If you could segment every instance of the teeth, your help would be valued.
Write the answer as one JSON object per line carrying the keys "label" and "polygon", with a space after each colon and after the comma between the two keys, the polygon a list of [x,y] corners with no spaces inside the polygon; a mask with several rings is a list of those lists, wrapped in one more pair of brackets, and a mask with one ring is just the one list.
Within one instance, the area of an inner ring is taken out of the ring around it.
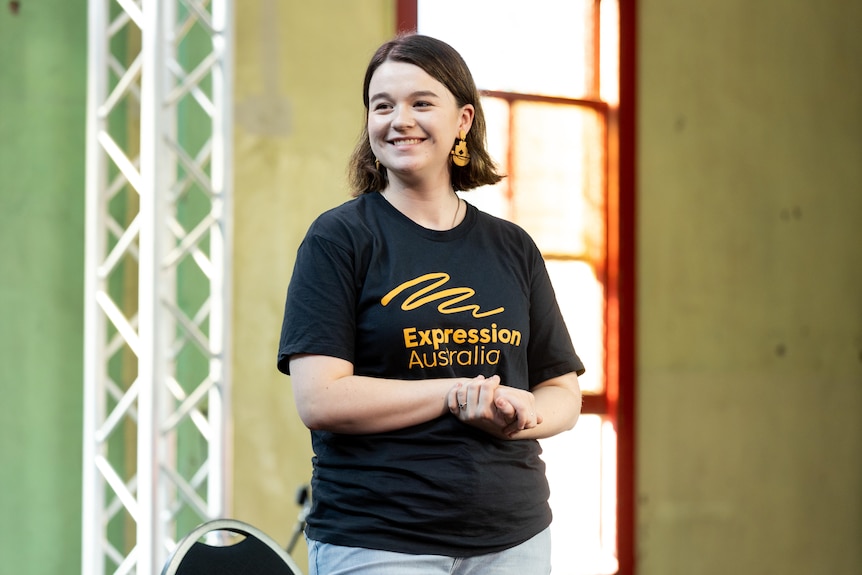
{"label": "teeth", "polygon": [[398,140],[393,142],[394,145],[408,145],[417,144],[421,142],[421,140],[419,139],[405,139],[403,140]]}

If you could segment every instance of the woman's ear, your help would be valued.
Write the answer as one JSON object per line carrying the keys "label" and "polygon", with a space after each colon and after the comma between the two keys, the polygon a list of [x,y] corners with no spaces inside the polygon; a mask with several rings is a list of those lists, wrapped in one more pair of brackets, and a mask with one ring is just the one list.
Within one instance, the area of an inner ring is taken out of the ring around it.
{"label": "woman's ear", "polygon": [[461,112],[459,126],[459,130],[463,130],[465,132],[469,132],[470,128],[471,128],[475,113],[475,107],[471,104],[466,104],[461,108]]}

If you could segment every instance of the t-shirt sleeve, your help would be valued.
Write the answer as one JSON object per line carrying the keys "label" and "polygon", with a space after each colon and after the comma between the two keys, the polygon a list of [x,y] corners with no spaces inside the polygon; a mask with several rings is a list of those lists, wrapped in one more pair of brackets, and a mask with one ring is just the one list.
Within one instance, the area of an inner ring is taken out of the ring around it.
{"label": "t-shirt sleeve", "polygon": [[287,293],[277,361],[278,370],[289,375],[289,360],[292,355],[302,353],[325,355],[353,362],[355,342],[356,275],[354,271],[355,261],[349,245],[340,244],[317,233],[313,225],[299,248],[293,273]]}
{"label": "t-shirt sleeve", "polygon": [[530,370],[530,388],[549,379],[575,371],[580,376],[585,372],[585,367],[575,351],[570,334],[560,310],[552,284],[544,261],[537,248],[533,252],[533,269],[530,296],[530,329],[531,335],[528,349]]}

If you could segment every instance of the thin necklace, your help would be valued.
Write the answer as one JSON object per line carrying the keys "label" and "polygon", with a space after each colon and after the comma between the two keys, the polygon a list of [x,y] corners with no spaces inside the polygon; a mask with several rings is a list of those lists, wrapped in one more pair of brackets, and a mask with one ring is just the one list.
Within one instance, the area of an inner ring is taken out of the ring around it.
{"label": "thin necklace", "polygon": [[458,215],[460,211],[461,199],[456,195],[457,202],[455,215],[454,215],[453,219],[452,224],[449,229],[454,229],[455,225]]}

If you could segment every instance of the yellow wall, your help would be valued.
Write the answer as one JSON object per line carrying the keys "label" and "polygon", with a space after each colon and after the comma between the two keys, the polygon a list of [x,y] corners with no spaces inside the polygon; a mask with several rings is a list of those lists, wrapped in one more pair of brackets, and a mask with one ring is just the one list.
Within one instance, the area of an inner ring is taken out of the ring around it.
{"label": "yellow wall", "polygon": [[862,5],[857,1],[644,0],[639,3],[638,335],[638,546],[640,575],[862,573],[862,170]]}
{"label": "yellow wall", "polygon": [[[862,34],[862,5],[857,1],[641,0],[638,4],[638,312],[638,575],[862,573],[862,240]],[[392,0],[298,2],[243,0],[237,10],[234,380],[235,512],[286,542],[296,517],[294,490],[309,478],[309,435],[296,416],[288,379],[274,370],[284,295],[296,248],[313,216],[347,199],[344,168],[362,120],[361,79],[371,51],[394,30]]]}
{"label": "yellow wall", "polygon": [[[375,48],[391,36],[394,29],[394,4],[388,0],[285,2],[281,0],[241,0],[236,9],[236,73],[234,319],[234,515],[252,522],[286,543],[293,528],[299,508],[294,504],[295,490],[311,476],[309,435],[296,414],[288,378],[276,371],[275,363],[285,295],[297,247],[312,219],[321,212],[348,199],[346,165],[364,118],[361,95],[364,70]],[[304,558],[304,545],[294,555]]]}

